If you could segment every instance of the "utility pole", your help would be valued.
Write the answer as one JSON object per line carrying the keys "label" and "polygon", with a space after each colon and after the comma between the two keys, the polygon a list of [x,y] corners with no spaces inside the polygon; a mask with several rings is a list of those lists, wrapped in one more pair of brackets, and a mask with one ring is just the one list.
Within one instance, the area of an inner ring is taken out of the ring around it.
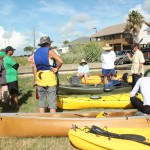
{"label": "utility pole", "polygon": [[[33,46],[32,55],[34,54],[35,46],[35,27],[33,27]],[[34,66],[34,64],[32,64],[32,68],[34,77],[34,85],[36,81],[36,76],[35,78],[36,74],[36,70]],[[36,89],[36,95],[37,93],[37,87]],[[35,56],[33,56],[33,57],[34,57]]]}
{"label": "utility pole", "polygon": [[35,27],[33,27],[33,48],[32,55],[34,53],[35,47]]}
{"label": "utility pole", "polygon": [[95,30],[97,34],[97,28],[95,27],[92,28],[95,29]]}

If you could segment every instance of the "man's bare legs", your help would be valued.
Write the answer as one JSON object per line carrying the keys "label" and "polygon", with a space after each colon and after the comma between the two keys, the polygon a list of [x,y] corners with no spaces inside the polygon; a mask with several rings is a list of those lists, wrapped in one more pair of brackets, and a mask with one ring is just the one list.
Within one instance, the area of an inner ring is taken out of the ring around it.
{"label": "man's bare legs", "polygon": [[[39,112],[41,113],[45,113],[45,108],[39,108]],[[50,113],[55,113],[56,111],[56,109],[50,108]]]}

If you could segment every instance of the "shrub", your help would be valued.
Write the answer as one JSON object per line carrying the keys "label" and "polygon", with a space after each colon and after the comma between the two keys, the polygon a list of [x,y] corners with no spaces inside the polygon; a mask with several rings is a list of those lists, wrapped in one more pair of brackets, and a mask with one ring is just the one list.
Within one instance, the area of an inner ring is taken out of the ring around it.
{"label": "shrub", "polygon": [[85,59],[89,62],[100,62],[100,56],[102,52],[102,47],[100,43],[98,42],[90,42],[88,43],[82,47],[82,52],[84,53],[85,57]]}
{"label": "shrub", "polygon": [[80,59],[84,59],[88,62],[100,62],[100,56],[102,51],[102,47],[100,43],[98,42],[90,42],[85,45],[77,45],[70,48],[69,47],[69,52],[64,54],[61,54],[60,58],[61,57],[63,59],[64,63],[78,63],[82,60]]}

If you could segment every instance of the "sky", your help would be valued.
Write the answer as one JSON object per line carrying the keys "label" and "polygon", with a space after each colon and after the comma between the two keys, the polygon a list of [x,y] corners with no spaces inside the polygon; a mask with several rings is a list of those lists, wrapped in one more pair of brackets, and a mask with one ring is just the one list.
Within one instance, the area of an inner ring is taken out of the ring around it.
{"label": "sky", "polygon": [[[150,22],[150,4],[149,0],[27,0],[0,0],[0,4],[1,8],[0,13],[0,49],[4,48],[9,45],[13,46],[16,50],[14,55],[21,55],[25,54],[23,50],[25,46],[33,46],[34,42],[33,29],[35,29],[35,44],[37,48],[41,36],[48,35],[54,41],[52,45],[53,46],[61,47],[65,40],[71,41],[84,36],[90,36],[96,32],[106,27],[126,22],[126,19],[129,13],[133,10],[137,10],[144,16],[146,21]],[[96,27],[96,29],[92,28]]]}

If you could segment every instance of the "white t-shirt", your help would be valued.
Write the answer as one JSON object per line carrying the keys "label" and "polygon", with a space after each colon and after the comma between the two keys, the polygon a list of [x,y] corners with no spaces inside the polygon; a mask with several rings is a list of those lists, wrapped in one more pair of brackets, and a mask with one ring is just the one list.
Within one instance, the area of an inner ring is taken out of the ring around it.
{"label": "white t-shirt", "polygon": [[102,67],[104,69],[111,69],[115,68],[115,67],[114,63],[116,59],[116,55],[114,51],[112,49],[111,51],[107,52],[109,51],[103,51],[101,55]]}
{"label": "white t-shirt", "polygon": [[149,105],[150,107],[150,77],[143,77],[139,79],[136,83],[136,84],[130,94],[131,97],[134,97],[138,91],[140,87],[140,90],[144,100],[143,105]]}
{"label": "white t-shirt", "polygon": [[[132,58],[132,65],[131,70],[132,74],[137,74],[138,73],[139,65],[140,63],[144,63],[145,62],[143,53],[139,50],[137,50],[134,54]],[[144,74],[144,66],[142,66],[141,73]]]}
{"label": "white t-shirt", "polygon": [[81,64],[78,68],[78,73],[89,73],[89,68],[87,64],[83,66]]}

